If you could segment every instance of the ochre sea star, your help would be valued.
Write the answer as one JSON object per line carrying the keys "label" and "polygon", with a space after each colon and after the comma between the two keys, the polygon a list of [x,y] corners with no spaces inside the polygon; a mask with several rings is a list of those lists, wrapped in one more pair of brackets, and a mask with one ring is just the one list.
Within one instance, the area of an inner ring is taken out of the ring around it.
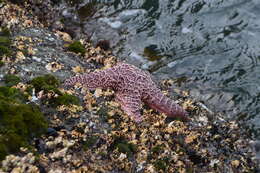
{"label": "ochre sea star", "polygon": [[105,89],[110,88],[115,91],[116,100],[120,103],[121,107],[128,115],[133,117],[136,122],[143,121],[140,113],[141,103],[142,101],[147,104],[152,108],[164,113],[170,117],[178,117],[185,121],[188,120],[187,113],[186,111],[172,100],[165,96],[152,80],[151,75],[147,72],[140,69],[132,65],[124,63],[119,63],[115,66],[101,71],[84,74],[76,76],[70,78],[65,81],[65,86],[71,86],[78,82],[90,89],[101,88]]}

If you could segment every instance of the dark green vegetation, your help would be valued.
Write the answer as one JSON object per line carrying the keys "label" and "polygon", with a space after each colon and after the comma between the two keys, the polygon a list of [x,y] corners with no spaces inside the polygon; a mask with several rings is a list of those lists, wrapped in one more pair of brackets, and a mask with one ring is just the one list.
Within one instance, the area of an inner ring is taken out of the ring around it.
{"label": "dark green vegetation", "polygon": [[49,74],[45,74],[47,75],[40,76],[35,78],[30,81],[30,84],[32,84],[36,91],[37,92],[42,91],[40,90],[44,90],[46,92],[51,91],[51,90],[55,92],[59,92],[57,88],[60,84],[59,80],[57,79],[53,76]]}
{"label": "dark green vegetation", "polygon": [[4,55],[9,56],[11,55],[11,41],[9,37],[10,37],[10,33],[9,29],[5,28],[1,28],[0,35],[0,67],[4,65],[4,61],[3,63],[2,58]]}
{"label": "dark green vegetation", "polygon": [[0,36],[10,37],[11,36],[11,32],[10,31],[7,27],[2,27],[4,28],[1,28]]}
{"label": "dark green vegetation", "polygon": [[94,15],[97,10],[97,3],[98,5],[97,1],[92,1],[90,2],[78,9],[78,11],[77,11],[79,16],[81,20],[83,20],[90,17]]}
{"label": "dark green vegetation", "polygon": [[97,143],[98,137],[96,136],[90,136],[90,138],[89,136],[83,144],[83,149],[86,150],[90,149],[91,147]]}
{"label": "dark green vegetation", "polygon": [[5,36],[0,36],[0,57],[1,59],[3,55],[9,55],[11,54],[10,45],[11,47],[11,42],[9,38]]}
{"label": "dark green vegetation", "polygon": [[18,76],[9,74],[5,75],[3,79],[7,87],[8,85],[10,87],[15,85],[19,83],[21,80]]}
{"label": "dark green vegetation", "polygon": [[1,68],[4,64],[4,62],[0,60],[0,66]]}
{"label": "dark green vegetation", "polygon": [[69,45],[68,49],[69,51],[82,54],[82,55],[85,54],[86,51],[84,45],[79,41],[75,41]]}
{"label": "dark green vegetation", "polygon": [[79,101],[78,97],[68,94],[64,94],[60,95],[58,97],[54,98],[51,101],[50,99],[50,104],[55,107],[59,106],[60,105],[71,105],[69,104],[79,105]]}
{"label": "dark green vegetation", "polygon": [[162,159],[155,161],[154,166],[158,171],[161,170],[165,171],[167,167],[167,159]]}
{"label": "dark green vegetation", "polygon": [[98,111],[97,112],[97,113],[102,121],[107,122],[109,117],[108,112],[109,111],[107,107],[108,106],[102,105]]}
{"label": "dark green vegetation", "polygon": [[136,145],[128,142],[124,139],[121,137],[116,137],[116,138],[112,144],[111,145],[112,149],[118,149],[118,151],[124,153],[129,157],[133,156],[133,155],[136,151],[137,150],[136,147],[137,149]]}
{"label": "dark green vegetation", "polygon": [[16,4],[20,5],[24,4],[27,0],[7,0],[10,2],[14,4]]}
{"label": "dark green vegetation", "polygon": [[151,153],[161,153],[159,152],[163,151],[163,145],[155,145],[157,146],[153,147],[151,151],[153,152]]}
{"label": "dark green vegetation", "polygon": [[57,87],[60,85],[60,81],[53,76],[49,74],[45,74],[47,75],[40,76],[35,78],[30,81],[30,84],[35,88],[36,92],[38,92],[42,90],[46,93],[49,92],[53,92],[59,96],[55,97],[54,97],[48,100],[43,100],[44,103],[49,103],[51,106],[56,107],[60,105],[65,105],[74,104],[78,105],[79,103],[79,99],[75,96],[61,93]]}
{"label": "dark green vegetation", "polygon": [[4,159],[7,154],[11,153],[18,152],[20,147],[25,146],[29,146],[29,141],[34,137],[40,136],[43,132],[44,133],[47,127],[47,123],[39,109],[39,108],[34,105],[25,104],[26,100],[26,96],[16,89],[5,86],[0,87],[0,160]]}
{"label": "dark green vegetation", "polygon": [[159,59],[163,57],[160,55],[159,54],[159,50],[158,50],[156,45],[151,45],[146,47],[145,47],[143,52],[144,56],[145,56],[151,61],[159,60]]}

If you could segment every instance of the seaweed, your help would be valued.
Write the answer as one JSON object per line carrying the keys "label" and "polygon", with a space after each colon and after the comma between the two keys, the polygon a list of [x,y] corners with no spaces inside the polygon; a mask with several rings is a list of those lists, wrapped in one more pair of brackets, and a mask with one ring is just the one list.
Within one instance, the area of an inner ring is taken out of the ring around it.
{"label": "seaweed", "polygon": [[11,43],[11,39],[10,41],[9,37],[4,36],[0,36],[0,58],[1,60],[1,56],[6,55],[10,55],[11,53],[11,48],[10,50]]}
{"label": "seaweed", "polygon": [[167,167],[167,163],[163,160],[156,160],[154,164],[154,168],[155,166],[156,170],[160,171],[158,170],[162,170],[165,171]]}
{"label": "seaweed", "polygon": [[84,45],[79,41],[75,41],[69,45],[68,50],[75,53],[79,53],[83,55],[83,53],[84,55],[86,51]]}
{"label": "seaweed", "polygon": [[128,157],[132,157],[135,152],[136,152],[137,148],[137,146],[135,144],[127,142],[124,138],[120,137],[116,137],[116,138],[113,143],[112,143],[110,148],[114,149],[118,149],[119,152],[125,153]]}
{"label": "seaweed", "polygon": [[4,66],[4,62],[0,60],[0,67]]}
{"label": "seaweed", "polygon": [[87,138],[85,142],[83,142],[83,149],[86,150],[90,149],[91,147],[95,145],[98,139],[98,137],[96,136],[91,136]]}
{"label": "seaweed", "polygon": [[44,90],[46,92],[51,91],[51,90],[55,92],[60,93],[58,89],[57,88],[60,84],[59,80],[54,77],[53,75],[47,74],[46,75],[40,76],[33,79],[28,83],[32,84],[36,91],[36,92],[40,92],[38,91]]}
{"label": "seaweed", "polygon": [[21,80],[18,76],[10,74],[6,74],[8,75],[5,75],[3,79],[5,83],[5,85],[10,87],[11,86],[17,85]]}
{"label": "seaweed", "polygon": [[7,154],[18,152],[20,147],[25,147],[30,146],[30,141],[33,137],[37,137],[44,133],[47,127],[47,123],[43,115],[38,107],[34,105],[26,104],[26,96],[18,90],[14,88],[6,87],[0,87],[0,160],[3,160]]}
{"label": "seaweed", "polygon": [[[11,34],[10,30],[6,27],[2,27],[1,29],[0,36],[4,36],[9,37],[11,36]],[[0,1],[1,3],[1,0]]]}
{"label": "seaweed", "polygon": [[40,76],[33,79],[29,82],[34,87],[36,92],[42,91],[42,90],[47,93],[51,91],[58,95],[56,96],[58,97],[54,97],[47,99],[43,100],[44,103],[48,103],[50,106],[55,107],[59,106],[60,105],[71,105],[69,104],[79,105],[80,101],[79,101],[78,97],[68,94],[64,93],[66,94],[61,93],[59,89],[57,88],[60,84],[60,81],[56,78],[53,76],[49,74],[45,74],[47,75]]}
{"label": "seaweed", "polygon": [[50,104],[55,107],[59,106],[60,105],[71,105],[69,104],[79,105],[79,101],[78,97],[68,94],[63,94],[59,96],[50,100]]}

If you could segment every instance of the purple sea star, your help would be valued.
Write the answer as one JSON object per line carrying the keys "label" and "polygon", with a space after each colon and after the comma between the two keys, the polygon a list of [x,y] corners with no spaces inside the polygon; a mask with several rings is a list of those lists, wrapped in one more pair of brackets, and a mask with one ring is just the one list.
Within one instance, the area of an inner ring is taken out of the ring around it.
{"label": "purple sea star", "polygon": [[186,111],[172,100],[165,96],[153,81],[149,73],[138,68],[133,65],[128,64],[120,62],[116,66],[101,71],[84,74],[76,76],[70,78],[65,81],[65,86],[71,86],[78,82],[82,84],[90,89],[101,88],[105,89],[110,88],[115,91],[116,99],[120,104],[122,109],[130,116],[132,116],[137,123],[143,120],[140,113],[141,103],[142,101],[147,104],[152,108],[164,113],[170,117],[178,117],[185,121],[189,119]]}

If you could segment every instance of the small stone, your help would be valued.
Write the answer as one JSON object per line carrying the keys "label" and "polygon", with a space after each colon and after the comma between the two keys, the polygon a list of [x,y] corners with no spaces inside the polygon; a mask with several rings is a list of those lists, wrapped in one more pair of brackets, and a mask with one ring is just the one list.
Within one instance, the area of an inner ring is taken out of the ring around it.
{"label": "small stone", "polygon": [[31,47],[30,47],[26,50],[28,51],[28,55],[35,55],[36,53],[36,51]]}
{"label": "small stone", "polygon": [[67,42],[71,42],[72,40],[71,36],[67,33],[58,31],[55,33],[59,34],[57,35],[63,39],[63,40]]}
{"label": "small stone", "polygon": [[234,167],[238,167],[240,164],[239,160],[233,160],[232,162],[231,160],[231,165]]}
{"label": "small stone", "polygon": [[23,53],[24,52],[18,51],[16,55],[16,61],[21,61],[25,59],[25,57]]}
{"label": "small stone", "polygon": [[58,137],[58,134],[56,130],[52,128],[47,128],[47,135],[56,137],[57,135]]}
{"label": "small stone", "polygon": [[83,68],[80,66],[76,66],[72,68],[72,71],[75,73],[83,73],[84,72],[84,68]]}
{"label": "small stone", "polygon": [[65,157],[65,156],[67,152],[68,148],[67,147],[51,154],[50,156],[52,159],[56,159]]}
{"label": "small stone", "polygon": [[18,167],[14,168],[11,172],[12,173],[22,173],[22,168]]}
{"label": "small stone", "polygon": [[126,157],[127,159],[127,155],[123,153],[121,153],[118,159],[118,160],[123,161]]}
{"label": "small stone", "polygon": [[50,71],[55,72],[59,70],[64,66],[60,64],[59,64],[56,62],[50,62],[52,63],[48,63],[45,67],[46,69]]}

